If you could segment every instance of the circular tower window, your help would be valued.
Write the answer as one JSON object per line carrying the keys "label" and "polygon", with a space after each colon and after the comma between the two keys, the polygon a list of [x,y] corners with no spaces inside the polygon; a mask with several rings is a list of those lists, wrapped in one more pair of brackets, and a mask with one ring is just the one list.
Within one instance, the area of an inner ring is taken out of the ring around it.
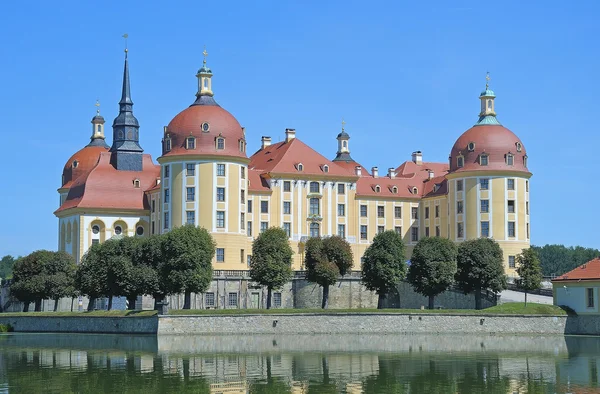
{"label": "circular tower window", "polygon": [[99,234],[100,230],[100,227],[98,225],[94,225],[92,228],[93,235],[94,234]]}
{"label": "circular tower window", "polygon": [[142,226],[138,226],[136,230],[136,234],[139,236],[142,236],[144,233],[144,228]]}
{"label": "circular tower window", "polygon": [[122,232],[122,227],[120,226],[115,226],[114,231],[116,235],[120,235]]}

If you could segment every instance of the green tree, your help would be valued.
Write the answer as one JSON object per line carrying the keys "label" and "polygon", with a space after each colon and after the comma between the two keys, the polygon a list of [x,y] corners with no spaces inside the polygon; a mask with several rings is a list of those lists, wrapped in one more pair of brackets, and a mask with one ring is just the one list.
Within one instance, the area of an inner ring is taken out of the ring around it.
{"label": "green tree", "polygon": [[550,245],[548,244],[542,247],[534,246],[530,247],[535,250],[539,257],[543,275],[548,276],[554,275],[557,276],[561,275],[597,257],[600,257],[600,250],[592,248],[585,248],[580,246],[572,247],[567,247],[563,245]]}
{"label": "green tree", "polygon": [[271,309],[271,303],[272,291],[279,289],[292,278],[293,272],[291,268],[293,251],[289,243],[287,233],[281,228],[275,227],[271,227],[260,234],[254,241],[252,247],[252,257],[250,265],[250,276],[253,281],[263,286],[267,287],[267,309]]}
{"label": "green tree", "polygon": [[16,258],[10,255],[5,255],[7,256],[3,256],[0,260],[0,279],[8,279],[12,278],[13,267],[15,263],[20,257]]}
{"label": "green tree", "polygon": [[378,309],[382,309],[386,295],[390,290],[398,285],[399,281],[403,279],[406,273],[405,252],[404,244],[400,235],[394,231],[388,230],[376,235],[372,243],[365,252],[362,270],[362,282],[366,288],[377,293],[379,297],[378,304]]}
{"label": "green tree", "polygon": [[503,253],[498,243],[490,238],[479,238],[462,242],[458,248],[456,282],[459,288],[466,294],[471,292],[475,292],[476,309],[481,309],[481,294],[482,290],[490,290],[494,292],[499,292],[507,288],[506,277],[504,273]]}
{"label": "green tree", "polygon": [[59,252],[53,252],[53,257],[44,263],[43,269],[45,286],[44,297],[54,300],[54,311],[57,311],[59,299],[65,297],[75,297],[75,275],[77,267],[73,256],[65,252],[61,251]]}
{"label": "green tree", "polygon": [[457,270],[457,249],[456,244],[448,239],[439,237],[427,237],[421,239],[414,248],[410,261],[410,265],[408,269],[407,278],[408,282],[412,285],[415,291],[429,298],[429,309],[434,309],[434,297],[447,290],[449,286],[453,283]]}
{"label": "green tree", "polygon": [[53,256],[53,252],[45,250],[40,250],[32,253],[16,262],[13,268],[13,282],[10,288],[11,295],[24,304],[23,312],[28,312],[30,303],[35,301],[35,311],[41,311],[41,301],[46,297],[46,285],[44,275],[44,264],[48,261],[52,260]]}
{"label": "green tree", "polygon": [[146,238],[142,238],[138,249],[134,259],[134,265],[139,267],[144,265],[152,269],[146,272],[143,279],[145,291],[142,293],[153,296],[155,303],[155,309],[157,309],[157,304],[163,301],[168,292],[164,281],[160,280],[159,274],[163,260],[163,244],[165,239],[165,235],[153,235]]}
{"label": "green tree", "polygon": [[159,268],[160,277],[164,284],[165,294],[173,294],[184,292],[185,296],[183,309],[190,309],[191,303],[191,292],[200,293],[206,291],[211,282],[213,273],[212,260],[215,254],[216,244],[210,234],[206,229],[190,225],[185,225],[175,228],[166,234],[163,245],[163,262]]}
{"label": "green tree", "polygon": [[305,248],[305,266],[307,270],[306,277],[310,282],[316,283],[323,287],[322,308],[324,309],[328,308],[329,286],[336,283],[340,275],[344,275],[351,269],[353,262],[353,255],[350,244],[345,240],[338,236],[332,236],[324,239],[317,237],[310,238],[306,243]]}
{"label": "green tree", "polygon": [[517,286],[525,292],[525,306],[527,306],[527,292],[541,288],[542,276],[542,272],[540,262],[537,254],[535,250],[531,248],[523,249],[521,254],[516,257],[517,273],[519,277],[516,282]]}
{"label": "green tree", "polygon": [[124,287],[124,295],[127,299],[128,303],[128,309],[132,310],[135,309],[137,297],[143,295],[152,295],[158,292],[160,282],[157,270],[152,260],[146,260],[146,257],[154,258],[149,254],[147,254],[146,244],[150,245],[150,250],[152,250],[152,245],[159,236],[153,236],[148,238],[132,237],[124,237],[119,240],[121,253],[125,257],[131,261],[130,275],[126,278],[128,281]]}

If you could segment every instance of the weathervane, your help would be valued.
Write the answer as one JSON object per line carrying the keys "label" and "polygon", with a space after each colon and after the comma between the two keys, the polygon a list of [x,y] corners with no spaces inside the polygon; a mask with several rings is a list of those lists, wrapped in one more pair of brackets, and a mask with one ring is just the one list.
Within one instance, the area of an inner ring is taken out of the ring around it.
{"label": "weathervane", "polygon": [[343,132],[345,131],[344,127],[346,123],[342,117],[342,123],[341,121],[342,125],[342,132]]}
{"label": "weathervane", "polygon": [[100,104],[98,99],[97,98],[95,105],[97,108],[97,116],[100,116]]}
{"label": "weathervane", "polygon": [[202,53],[204,57],[203,62],[204,66],[205,64],[206,66],[207,60],[208,53],[206,49],[206,45],[204,45],[204,49]]}
{"label": "weathervane", "polygon": [[125,40],[125,50],[124,50],[126,54],[128,51],[128,44],[127,40],[128,38],[128,34],[126,33],[122,36]]}
{"label": "weathervane", "polygon": [[488,90],[489,86],[489,81],[491,80],[489,70],[486,74],[486,90]]}

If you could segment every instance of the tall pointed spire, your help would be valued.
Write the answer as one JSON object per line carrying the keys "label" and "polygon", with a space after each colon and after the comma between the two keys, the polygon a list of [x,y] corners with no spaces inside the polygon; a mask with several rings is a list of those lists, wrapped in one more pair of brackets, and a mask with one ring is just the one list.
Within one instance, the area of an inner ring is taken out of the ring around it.
{"label": "tall pointed spire", "polygon": [[[119,102],[119,115],[114,119],[113,126],[113,143],[111,148],[112,156],[112,164],[119,170],[138,171],[142,171],[142,156],[143,150],[139,144],[139,125],[138,121],[133,114],[133,102],[131,98],[130,82],[128,60],[128,49],[125,47],[125,57],[121,99]],[[127,39],[127,35],[122,36]]]}

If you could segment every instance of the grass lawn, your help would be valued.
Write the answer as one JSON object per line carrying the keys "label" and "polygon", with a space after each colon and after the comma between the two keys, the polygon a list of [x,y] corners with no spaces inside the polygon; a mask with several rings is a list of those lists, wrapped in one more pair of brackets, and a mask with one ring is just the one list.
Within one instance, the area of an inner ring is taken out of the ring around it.
{"label": "grass lawn", "polygon": [[[567,314],[562,308],[552,305],[528,303],[526,308],[524,303],[507,303],[481,310],[467,309],[436,309],[432,310],[410,309],[330,309],[326,310],[320,309],[239,309],[197,310],[170,310],[169,315],[232,315],[255,314],[291,314],[314,313],[340,314],[353,313],[396,313],[400,314],[419,313],[484,315],[488,314],[539,315],[563,315]],[[84,317],[143,317],[154,316],[158,312],[149,310],[141,311],[123,311],[116,310],[112,311],[72,312],[40,312],[0,313],[0,317],[24,316],[45,317],[65,317],[69,316]]]}
{"label": "grass lawn", "polygon": [[506,303],[497,306],[481,310],[467,309],[436,309],[432,310],[408,309],[385,309],[381,310],[373,309],[330,309],[326,310],[320,309],[230,309],[204,310],[170,310],[168,314],[175,315],[230,315],[253,314],[286,314],[309,313],[326,313],[330,314],[351,313],[397,313],[401,314],[416,313],[457,314],[471,314],[475,315],[494,314],[543,315],[566,315],[567,313],[559,307],[551,305],[528,303],[526,308],[524,303]]}

